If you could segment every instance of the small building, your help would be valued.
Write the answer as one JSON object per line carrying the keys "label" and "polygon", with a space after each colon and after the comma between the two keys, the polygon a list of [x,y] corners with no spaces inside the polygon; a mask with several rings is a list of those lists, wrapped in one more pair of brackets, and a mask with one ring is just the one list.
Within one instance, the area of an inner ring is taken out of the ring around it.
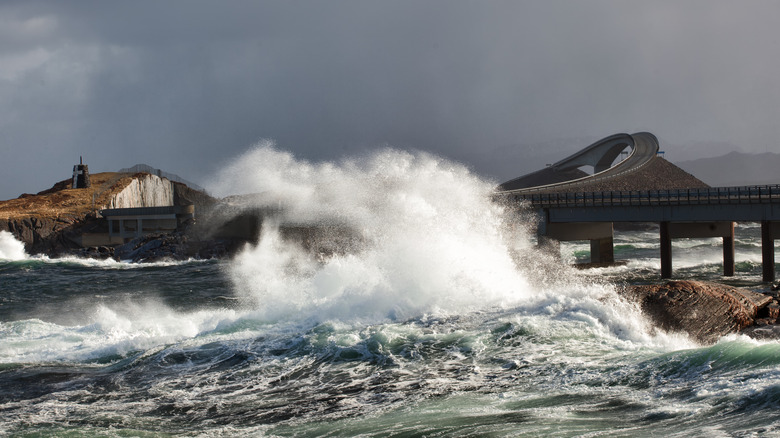
{"label": "small building", "polygon": [[74,165],[73,169],[72,186],[73,189],[82,188],[87,188],[91,187],[90,176],[89,177],[88,165],[83,164],[83,160],[80,156],[80,162],[78,165]]}
{"label": "small building", "polygon": [[108,231],[109,239],[113,241],[120,239],[124,241],[129,240],[153,233],[163,233],[174,232],[187,220],[194,218],[194,205],[174,206],[152,207],[105,209],[99,212],[108,222]]}

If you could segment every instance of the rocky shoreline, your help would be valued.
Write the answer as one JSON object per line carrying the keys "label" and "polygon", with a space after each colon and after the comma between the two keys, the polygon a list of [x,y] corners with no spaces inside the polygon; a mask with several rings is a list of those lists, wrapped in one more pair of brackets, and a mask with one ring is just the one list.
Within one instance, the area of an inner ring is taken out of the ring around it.
{"label": "rocky shoreline", "polygon": [[643,313],[660,329],[670,332],[684,332],[702,344],[712,344],[722,337],[729,334],[741,333],[757,339],[780,339],[780,304],[776,286],[762,293],[754,292],[749,290],[711,282],[685,280],[681,281],[669,281],[663,284],[626,286],[621,292],[624,297],[638,304]]}
{"label": "rocky shoreline", "polygon": [[173,233],[163,233],[151,234],[137,238],[116,247],[106,246],[83,248],[70,250],[58,255],[71,255],[79,257],[102,259],[111,259],[135,263],[150,263],[164,261],[179,261],[191,259],[201,259],[226,258],[236,253],[246,242],[233,239],[223,239],[217,238],[201,239],[185,231],[178,231]]}

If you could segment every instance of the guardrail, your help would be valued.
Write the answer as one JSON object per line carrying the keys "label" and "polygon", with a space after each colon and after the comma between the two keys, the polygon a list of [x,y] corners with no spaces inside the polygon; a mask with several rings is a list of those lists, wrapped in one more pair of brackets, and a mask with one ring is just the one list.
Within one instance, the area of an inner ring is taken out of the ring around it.
{"label": "guardrail", "polygon": [[697,189],[630,191],[578,192],[562,193],[532,194],[514,194],[509,196],[518,201],[527,201],[535,208],[564,207],[601,207],[624,206],[646,206],[715,204],[755,204],[780,203],[780,185],[724,187]]}

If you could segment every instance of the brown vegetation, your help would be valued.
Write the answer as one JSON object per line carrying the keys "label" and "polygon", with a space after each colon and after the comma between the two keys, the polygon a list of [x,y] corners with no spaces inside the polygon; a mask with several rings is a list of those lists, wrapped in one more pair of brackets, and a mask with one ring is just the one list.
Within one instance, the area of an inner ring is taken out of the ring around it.
{"label": "brown vegetation", "polygon": [[34,217],[56,219],[64,217],[82,217],[106,205],[112,197],[123,189],[131,182],[134,175],[126,173],[108,173],[91,174],[91,188],[71,189],[71,179],[60,181],[51,188],[34,195],[24,194],[18,198],[0,202],[0,220],[4,221],[15,220]]}

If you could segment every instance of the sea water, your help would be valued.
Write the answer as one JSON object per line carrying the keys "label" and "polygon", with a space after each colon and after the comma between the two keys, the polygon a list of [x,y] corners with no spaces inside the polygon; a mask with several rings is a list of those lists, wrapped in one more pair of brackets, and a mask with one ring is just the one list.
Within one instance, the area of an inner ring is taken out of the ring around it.
{"label": "sea water", "polygon": [[[29,257],[10,235],[0,232],[0,435],[23,436],[777,436],[780,430],[780,343],[731,335],[710,346],[698,345],[683,334],[660,332],[616,292],[621,284],[659,281],[656,231],[616,232],[615,257],[629,260],[625,266],[578,271],[569,265],[587,258],[587,245],[563,243],[560,256],[537,250],[532,234],[533,214],[490,201],[493,184],[475,176],[464,167],[426,154],[385,150],[373,155],[331,163],[307,163],[268,144],[259,144],[216,177],[211,190],[220,195],[245,193],[248,204],[282,206],[283,216],[264,222],[261,237],[231,259],[140,264],[72,258]],[[722,281],[720,242],[715,239],[674,240],[675,276]],[[356,235],[348,247],[319,255],[281,237],[279,224],[337,226]],[[755,225],[738,224],[736,276],[728,281],[750,288],[760,288],[760,240]]]}

